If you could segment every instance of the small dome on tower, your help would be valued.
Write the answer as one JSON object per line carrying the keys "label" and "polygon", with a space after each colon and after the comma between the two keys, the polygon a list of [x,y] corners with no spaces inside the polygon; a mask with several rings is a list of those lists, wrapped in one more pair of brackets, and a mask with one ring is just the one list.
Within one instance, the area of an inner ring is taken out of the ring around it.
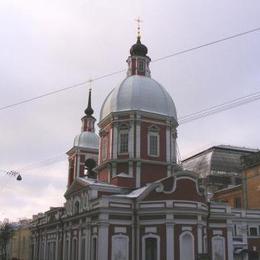
{"label": "small dome on tower", "polygon": [[140,37],[137,37],[137,42],[131,47],[130,52],[131,56],[146,56],[148,52],[148,50],[146,46],[141,43]]}
{"label": "small dome on tower", "polygon": [[74,138],[74,142],[73,146],[76,147],[88,149],[98,149],[99,145],[99,136],[94,132],[82,132]]}
{"label": "small dome on tower", "polygon": [[137,75],[132,76],[128,77],[117,87],[112,90],[105,100],[102,106],[100,116],[100,120],[104,119],[108,115],[113,112],[134,111],[134,110],[148,112],[174,118],[177,122],[177,115],[175,105],[171,97],[165,89],[156,81],[148,77],[141,76]]}

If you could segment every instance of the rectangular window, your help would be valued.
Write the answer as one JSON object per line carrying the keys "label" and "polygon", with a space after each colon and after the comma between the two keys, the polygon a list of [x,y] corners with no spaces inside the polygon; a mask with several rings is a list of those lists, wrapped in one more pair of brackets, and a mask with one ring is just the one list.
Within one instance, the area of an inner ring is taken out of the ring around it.
{"label": "rectangular window", "polygon": [[149,133],[149,148],[148,146],[149,151],[149,155],[152,156],[158,156],[159,154],[159,137],[158,133]]}
{"label": "rectangular window", "polygon": [[121,130],[119,134],[119,153],[128,153],[128,130]]}
{"label": "rectangular window", "polygon": [[241,208],[241,198],[238,197],[234,199],[234,204],[235,208]]}
{"label": "rectangular window", "polygon": [[257,236],[257,228],[255,227],[250,227],[249,232],[250,236]]}

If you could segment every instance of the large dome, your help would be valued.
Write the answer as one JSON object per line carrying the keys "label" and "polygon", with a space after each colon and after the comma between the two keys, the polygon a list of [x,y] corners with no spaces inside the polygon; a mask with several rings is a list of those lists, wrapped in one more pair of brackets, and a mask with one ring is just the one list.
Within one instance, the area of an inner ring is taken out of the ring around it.
{"label": "large dome", "polygon": [[98,149],[99,145],[99,137],[96,133],[92,132],[82,132],[74,138],[74,147],[87,148],[94,149]]}
{"label": "large dome", "polygon": [[165,89],[157,82],[149,77],[136,75],[128,77],[117,87],[112,90],[105,100],[102,106],[100,116],[100,120],[104,119],[108,115],[113,112],[119,112],[126,111],[135,110],[153,113],[158,114],[165,116],[172,117],[177,121],[177,115],[175,106],[173,101],[171,97]]}

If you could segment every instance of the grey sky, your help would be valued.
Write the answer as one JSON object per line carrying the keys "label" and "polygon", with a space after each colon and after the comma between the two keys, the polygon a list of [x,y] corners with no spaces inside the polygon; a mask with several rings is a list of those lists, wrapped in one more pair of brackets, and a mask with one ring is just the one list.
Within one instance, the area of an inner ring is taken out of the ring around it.
{"label": "grey sky", "polygon": [[[125,61],[129,53],[129,49],[136,39],[136,26],[134,19],[139,16],[144,20],[142,24],[142,42],[149,48],[149,56],[154,59],[182,50],[255,28],[260,26],[260,2],[256,0],[220,0],[216,1],[204,0],[123,1],[115,0],[70,1],[66,0],[18,0],[6,1],[0,0],[0,72],[1,106],[13,103],[105,74],[126,68]],[[88,85],[82,87],[6,110],[0,111],[1,122],[0,127],[0,170],[20,169],[29,164],[62,154],[58,159],[65,159],[44,167],[45,163],[39,163],[22,171],[24,181],[17,183],[15,179],[4,175],[0,176],[0,220],[5,217],[13,219],[20,217],[30,217],[32,213],[47,210],[49,206],[62,205],[67,178],[67,167],[65,152],[70,149],[75,135],[80,132],[80,119],[86,106]],[[259,48],[260,32],[251,34],[176,57],[151,64],[152,76],[166,88],[175,102],[179,117],[242,96],[258,91],[260,87],[260,52]],[[182,158],[216,144],[226,144],[260,148],[259,117],[260,102],[256,102],[180,126],[178,141]],[[93,83],[93,106],[98,120],[100,107],[107,94],[125,77],[125,72]]]}

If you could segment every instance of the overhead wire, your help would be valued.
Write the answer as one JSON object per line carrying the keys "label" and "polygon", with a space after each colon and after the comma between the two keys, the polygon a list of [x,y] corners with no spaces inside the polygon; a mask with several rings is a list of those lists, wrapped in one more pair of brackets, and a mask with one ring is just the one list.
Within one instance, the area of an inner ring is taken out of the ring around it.
{"label": "overhead wire", "polygon": [[[62,88],[42,94],[34,97],[22,100],[18,102],[7,105],[0,107],[0,111],[1,111],[14,107],[27,103],[35,101],[40,99],[46,97],[53,95],[73,89],[84,86],[84,85],[89,84],[94,81],[96,81],[116,75],[126,71],[126,69],[122,69],[117,71],[106,74],[93,78],[93,79],[80,82],[67,87]],[[184,50],[173,53],[156,59],[152,60],[152,62],[156,62],[171,58],[176,56],[190,52],[209,46],[223,42],[232,39],[244,36],[255,32],[260,31],[260,27],[259,27],[240,33],[236,34],[223,38],[200,45]]]}

